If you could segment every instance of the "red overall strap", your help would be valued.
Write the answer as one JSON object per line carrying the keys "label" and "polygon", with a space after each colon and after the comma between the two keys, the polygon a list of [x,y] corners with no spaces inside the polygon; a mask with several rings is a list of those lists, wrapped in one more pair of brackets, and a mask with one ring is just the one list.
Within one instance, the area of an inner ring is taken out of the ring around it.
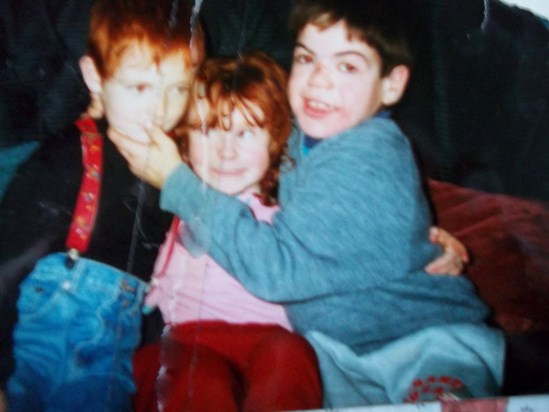
{"label": "red overall strap", "polygon": [[97,212],[100,193],[102,171],[103,149],[103,142],[101,134],[98,132],[94,119],[90,117],[85,117],[76,121],[76,125],[81,132],[81,142],[83,157],[83,164],[84,172],[74,212],[72,221],[66,241],[66,245],[69,251],[69,257],[74,260],[81,254],[87,251]]}

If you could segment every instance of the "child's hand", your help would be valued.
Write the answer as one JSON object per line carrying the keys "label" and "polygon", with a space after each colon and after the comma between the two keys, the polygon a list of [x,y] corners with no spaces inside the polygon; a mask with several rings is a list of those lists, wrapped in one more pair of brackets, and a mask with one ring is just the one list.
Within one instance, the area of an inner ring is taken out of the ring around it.
{"label": "child's hand", "polygon": [[465,266],[465,264],[469,262],[469,257],[466,248],[459,240],[443,229],[438,227],[431,227],[430,232],[430,238],[431,242],[439,244],[443,249],[444,253],[425,267],[426,272],[435,275],[445,274],[456,275],[461,274]]}
{"label": "child's hand", "polygon": [[137,176],[157,188],[161,188],[168,177],[182,162],[178,150],[174,141],[169,137],[157,126],[146,127],[146,132],[150,139],[147,143],[134,140],[129,136],[123,134],[113,128],[109,128],[108,135],[120,152],[127,159],[131,171]]}

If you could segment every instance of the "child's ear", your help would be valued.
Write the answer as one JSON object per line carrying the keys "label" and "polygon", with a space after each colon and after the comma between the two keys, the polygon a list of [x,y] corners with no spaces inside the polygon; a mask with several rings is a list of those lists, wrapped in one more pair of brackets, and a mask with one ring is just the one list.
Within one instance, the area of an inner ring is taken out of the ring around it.
{"label": "child's ear", "polygon": [[404,93],[410,74],[410,69],[404,65],[395,66],[388,75],[382,78],[382,94],[381,99],[384,106],[391,106],[398,102]]}
{"label": "child's ear", "polygon": [[87,109],[86,113],[93,118],[101,118],[104,114],[104,110],[101,98],[102,85],[102,81],[95,64],[92,58],[86,55],[79,60],[79,63],[83,78],[90,92],[90,103]]}
{"label": "child's ear", "polygon": [[99,94],[102,89],[102,84],[101,77],[92,58],[88,55],[82,56],[79,61],[79,64],[83,78],[91,94]]}

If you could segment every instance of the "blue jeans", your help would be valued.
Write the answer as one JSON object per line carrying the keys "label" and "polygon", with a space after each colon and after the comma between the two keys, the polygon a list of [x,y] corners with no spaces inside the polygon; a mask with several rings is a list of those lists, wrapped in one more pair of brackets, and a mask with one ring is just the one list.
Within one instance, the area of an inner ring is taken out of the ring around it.
{"label": "blue jeans", "polygon": [[14,333],[16,369],[8,383],[9,412],[36,411],[94,411],[131,411],[131,397],[135,390],[132,367],[132,355],[140,340],[141,318],[140,308],[146,284],[133,276],[104,264],[82,258],[70,269],[65,265],[66,253],[56,253],[41,259],[33,271],[22,284],[18,307],[19,319]]}

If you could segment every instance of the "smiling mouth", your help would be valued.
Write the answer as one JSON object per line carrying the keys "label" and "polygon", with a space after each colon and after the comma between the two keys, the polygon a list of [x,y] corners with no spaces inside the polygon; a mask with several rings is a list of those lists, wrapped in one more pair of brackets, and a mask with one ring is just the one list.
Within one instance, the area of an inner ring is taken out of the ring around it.
{"label": "smiling mouth", "polygon": [[304,98],[304,107],[305,113],[310,116],[317,117],[324,116],[336,110],[335,106],[330,105],[318,100]]}
{"label": "smiling mouth", "polygon": [[244,171],[244,169],[212,169],[213,174],[222,177],[229,177],[241,175]]}

